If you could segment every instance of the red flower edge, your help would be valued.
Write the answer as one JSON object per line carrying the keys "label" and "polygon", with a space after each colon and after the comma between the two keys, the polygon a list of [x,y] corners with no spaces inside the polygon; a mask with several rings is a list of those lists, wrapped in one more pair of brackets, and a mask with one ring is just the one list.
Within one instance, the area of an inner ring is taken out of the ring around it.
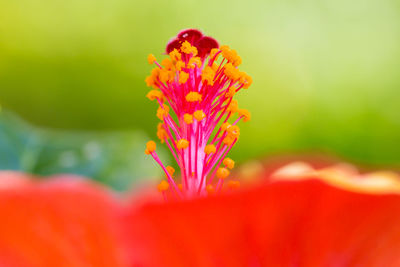
{"label": "red flower edge", "polygon": [[[150,204],[132,213],[129,218],[130,240],[134,241],[133,249],[138,266],[305,266],[400,266],[400,207],[399,182],[384,174],[353,178],[347,177],[338,170],[326,169],[318,173],[306,172],[302,175],[291,176],[284,172],[277,181],[238,193],[183,202],[164,204]],[[375,184],[376,178],[386,185]]]}
{"label": "red flower edge", "polygon": [[0,263],[4,266],[152,266],[234,266],[400,266],[400,189],[398,178],[387,174],[373,175],[355,178],[335,169],[319,171],[302,169],[302,174],[293,172],[293,167],[274,174],[268,183],[233,193],[204,198],[165,203],[148,203],[139,207],[136,200],[127,206],[119,199],[101,186],[70,176],[59,176],[39,183],[27,175],[10,172],[0,172],[0,211],[2,215],[0,222]]}
{"label": "red flower edge", "polygon": [[71,175],[60,175],[41,182],[28,175],[14,172],[0,172],[0,214],[2,214],[0,222],[0,265],[9,267],[76,266],[130,266],[128,262],[125,237],[122,232],[122,205],[110,192],[100,186]]}

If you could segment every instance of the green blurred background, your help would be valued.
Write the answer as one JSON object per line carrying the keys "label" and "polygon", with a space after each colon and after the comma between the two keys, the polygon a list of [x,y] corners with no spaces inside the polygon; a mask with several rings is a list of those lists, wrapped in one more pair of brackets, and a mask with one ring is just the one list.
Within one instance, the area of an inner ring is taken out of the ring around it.
{"label": "green blurred background", "polygon": [[156,125],[155,105],[147,100],[144,79],[150,69],[146,61],[147,53],[161,56],[167,41],[183,28],[195,27],[237,50],[243,59],[243,69],[253,76],[254,83],[249,89],[238,94],[239,105],[252,111],[253,119],[242,127],[241,138],[231,155],[240,161],[278,154],[322,151],[359,164],[381,167],[400,167],[400,2],[396,0],[322,0],[190,1],[186,0],[160,1],[104,0],[0,0],[0,103],[4,109],[13,111],[36,126],[70,131],[92,131],[96,134],[114,134],[119,131],[140,133],[143,138],[136,138],[138,143],[144,142],[146,134],[154,138]]}

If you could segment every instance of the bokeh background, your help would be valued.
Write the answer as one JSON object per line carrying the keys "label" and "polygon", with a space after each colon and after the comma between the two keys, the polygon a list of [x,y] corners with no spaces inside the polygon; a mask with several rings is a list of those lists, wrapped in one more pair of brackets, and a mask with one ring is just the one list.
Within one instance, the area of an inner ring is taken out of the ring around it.
{"label": "bokeh background", "polygon": [[[230,155],[241,162],[283,154],[324,153],[364,166],[375,168],[400,168],[400,2],[396,0],[258,0],[252,1],[224,0],[220,1],[206,0],[139,1],[135,0],[0,0],[0,103],[3,110],[0,115],[0,168],[21,170],[44,175],[60,172],[70,172],[91,176],[118,189],[125,189],[142,177],[155,177],[159,173],[152,160],[142,155],[146,138],[155,138],[156,106],[145,98],[147,90],[143,80],[150,70],[146,58],[150,52],[160,57],[167,41],[182,29],[192,27],[199,29],[237,50],[243,59],[243,69],[253,76],[254,83],[249,89],[238,94],[239,105],[252,111],[253,119],[242,126],[242,137]],[[161,155],[168,162],[168,153]]]}

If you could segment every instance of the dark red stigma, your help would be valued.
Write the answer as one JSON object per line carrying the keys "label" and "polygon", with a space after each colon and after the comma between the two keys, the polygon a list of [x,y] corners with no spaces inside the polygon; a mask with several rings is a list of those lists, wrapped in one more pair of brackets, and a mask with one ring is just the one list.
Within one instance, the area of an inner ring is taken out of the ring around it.
{"label": "dark red stigma", "polygon": [[218,43],[214,38],[208,36],[204,36],[202,32],[196,29],[187,29],[178,33],[178,35],[167,44],[166,51],[168,54],[176,48],[179,52],[181,46],[184,41],[188,41],[190,43],[198,49],[198,56],[202,58],[206,57],[210,53],[211,49],[220,47]]}

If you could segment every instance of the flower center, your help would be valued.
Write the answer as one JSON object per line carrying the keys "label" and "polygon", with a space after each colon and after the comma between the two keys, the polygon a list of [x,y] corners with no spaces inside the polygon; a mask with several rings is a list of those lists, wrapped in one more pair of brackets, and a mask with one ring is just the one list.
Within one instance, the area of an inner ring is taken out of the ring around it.
{"label": "flower center", "polygon": [[[237,69],[242,60],[236,51],[231,49],[227,46],[218,46],[218,42],[212,38],[204,35],[199,30],[189,29],[179,33],[177,37],[168,43],[166,50],[169,56],[159,63],[153,55],[148,56],[149,63],[157,65],[146,79],[147,85],[154,88],[146,96],[151,100],[156,100],[159,106],[156,115],[161,121],[158,126],[157,135],[162,143],[166,143],[181,170],[181,184],[176,181],[173,176],[175,171],[171,166],[164,166],[155,151],[157,146],[153,140],[148,142],[145,152],[153,157],[165,172],[167,180],[160,183],[158,188],[165,196],[188,197],[209,194],[221,191],[225,180],[234,166],[234,161],[226,156],[239,138],[240,130],[237,124],[240,120],[249,121],[250,113],[244,109],[239,109],[237,101],[232,98],[239,90],[248,88],[252,81],[251,77]],[[233,189],[239,186],[238,181],[231,181],[227,184]],[[238,117],[230,122],[236,113]]]}

